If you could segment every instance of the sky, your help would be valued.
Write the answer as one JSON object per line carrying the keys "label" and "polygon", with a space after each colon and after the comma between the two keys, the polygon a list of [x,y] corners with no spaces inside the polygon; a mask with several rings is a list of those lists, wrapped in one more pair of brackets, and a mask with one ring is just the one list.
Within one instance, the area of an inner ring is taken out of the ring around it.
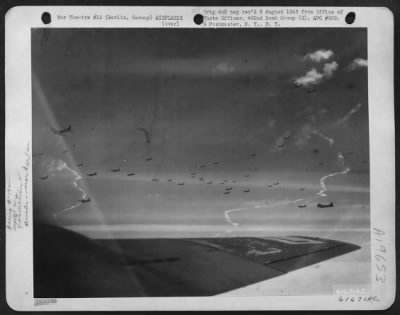
{"label": "sky", "polygon": [[[106,225],[112,230],[122,231],[124,225],[140,231],[135,235],[158,236],[203,234],[208,235],[222,235],[272,229],[325,230],[329,227],[337,229],[365,229],[369,227],[369,164],[367,54],[367,35],[365,29],[270,29],[32,29],[34,201],[38,217],[93,232],[93,226]],[[335,207],[322,210],[316,207],[317,202],[334,202]],[[72,130],[61,135],[54,132],[70,126]]]}

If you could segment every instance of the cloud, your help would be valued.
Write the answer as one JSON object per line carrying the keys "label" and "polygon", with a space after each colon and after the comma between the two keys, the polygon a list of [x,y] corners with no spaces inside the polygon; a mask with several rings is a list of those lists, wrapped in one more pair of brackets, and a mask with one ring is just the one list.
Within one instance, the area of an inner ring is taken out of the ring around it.
{"label": "cloud", "polygon": [[355,70],[359,68],[363,68],[368,66],[368,61],[365,59],[359,58],[355,58],[349,66],[349,69],[350,71]]}
{"label": "cloud", "polygon": [[315,68],[314,68],[309,71],[303,76],[299,77],[300,78],[295,79],[294,83],[299,86],[303,86],[306,87],[320,83],[324,77],[324,75],[316,70]]}
{"label": "cloud", "polygon": [[231,73],[234,71],[235,71],[235,67],[227,63],[219,63],[213,70],[214,73],[220,73],[224,74]]}
{"label": "cloud", "polygon": [[323,72],[326,78],[327,77],[331,77],[335,71],[336,71],[338,67],[338,63],[335,61],[331,61],[333,62],[327,63],[325,64],[323,68]]}
{"label": "cloud", "polygon": [[332,50],[318,49],[320,50],[314,51],[316,52],[309,53],[304,56],[304,60],[309,60],[315,62],[319,62],[330,59],[334,54]]}
{"label": "cloud", "polygon": [[295,85],[303,87],[307,87],[321,83],[324,79],[327,79],[333,76],[333,73],[337,70],[339,65],[336,61],[333,61],[329,63],[325,63],[323,67],[322,72],[320,72],[314,68],[308,71],[305,75],[295,79],[294,81]]}

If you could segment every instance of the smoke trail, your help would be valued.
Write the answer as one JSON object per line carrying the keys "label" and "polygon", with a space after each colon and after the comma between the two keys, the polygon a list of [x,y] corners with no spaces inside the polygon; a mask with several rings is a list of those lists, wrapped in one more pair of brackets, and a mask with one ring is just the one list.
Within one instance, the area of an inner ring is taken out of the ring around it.
{"label": "smoke trail", "polygon": [[[298,202],[301,199],[297,199],[295,200],[288,200],[276,202],[277,203],[267,204],[257,205],[250,207],[239,208],[229,209],[224,212],[224,216],[226,221],[230,226],[231,224],[231,228],[226,230],[224,233],[231,233],[234,229],[239,227],[240,226],[239,222],[235,221],[231,218],[231,214],[235,212],[245,211],[254,210],[252,209],[268,208],[273,207],[281,205],[286,205]],[[213,235],[216,237],[223,235],[220,233],[215,234],[217,235]]]}
{"label": "smoke trail", "polygon": [[340,127],[341,127],[345,126],[347,122],[351,117],[353,115],[359,111],[362,105],[361,102],[354,107],[342,118],[338,120],[335,124],[335,126]]}
{"label": "smoke trail", "polygon": [[[338,165],[339,164],[342,170],[342,171],[337,172],[326,175],[321,178],[320,181],[321,190],[316,194],[323,197],[327,196],[326,192],[327,188],[325,183],[328,178],[333,177],[339,175],[343,175],[347,174],[350,170],[350,168],[346,167],[343,154],[339,151],[337,154]],[[334,139],[328,137],[317,130],[315,130],[312,132],[316,135],[317,135],[329,143],[330,146],[333,146],[335,142]]]}
{"label": "smoke trail", "polygon": [[253,209],[251,208],[236,208],[238,209],[233,209],[227,210],[224,212],[224,216],[227,222],[234,227],[238,227],[240,223],[232,221],[231,216],[230,218],[230,213],[236,212],[249,209]]}
{"label": "smoke trail", "polygon": [[[88,194],[87,193],[79,184],[79,182],[82,178],[80,174],[76,171],[69,167],[66,163],[67,162],[61,162],[61,163],[57,165],[56,169],[59,171],[66,170],[73,174],[74,176],[73,184],[75,188],[81,192],[81,199],[83,200],[88,198]],[[63,213],[67,212],[76,208],[82,204],[81,202],[77,202],[77,203],[71,206],[66,208],[55,214],[54,215],[55,218],[59,215]]]}
{"label": "smoke trail", "polygon": [[323,139],[323,140],[327,141],[332,147],[335,142],[334,139],[328,137],[317,130],[314,129],[313,132],[313,134],[317,135]]}
{"label": "smoke trail", "polygon": [[323,197],[325,197],[328,195],[326,194],[327,188],[325,182],[329,177],[333,177],[339,175],[343,175],[347,174],[350,170],[350,168],[345,166],[344,157],[342,153],[340,152],[338,152],[337,158],[341,165],[344,170],[342,171],[337,172],[333,173],[323,176],[320,180],[320,184],[322,189],[316,194]]}
{"label": "smoke trail", "polygon": [[[327,188],[325,183],[328,178],[333,177],[339,175],[344,175],[348,173],[351,169],[346,166],[344,157],[342,153],[338,151],[337,156],[338,163],[342,170],[338,172],[333,173],[323,176],[320,180],[321,190],[316,194],[320,196],[326,197]],[[341,127],[345,126],[348,121],[353,115],[359,111],[362,105],[363,104],[359,103],[348,112],[344,117],[337,121],[334,125],[337,127]],[[316,130],[312,132],[328,142],[329,142],[330,146],[333,146],[335,142],[334,139],[330,138]]]}

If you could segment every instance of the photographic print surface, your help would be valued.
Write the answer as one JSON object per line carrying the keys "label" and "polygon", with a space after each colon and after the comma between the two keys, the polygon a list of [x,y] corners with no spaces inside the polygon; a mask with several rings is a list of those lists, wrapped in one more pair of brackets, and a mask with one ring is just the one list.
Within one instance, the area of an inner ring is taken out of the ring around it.
{"label": "photographic print surface", "polygon": [[31,33],[32,75],[32,126],[34,245],[34,298],[170,296],[329,295],[348,288],[368,292],[371,284],[369,140],[367,62],[367,32],[366,28],[208,29],[52,29],[34,28]]}

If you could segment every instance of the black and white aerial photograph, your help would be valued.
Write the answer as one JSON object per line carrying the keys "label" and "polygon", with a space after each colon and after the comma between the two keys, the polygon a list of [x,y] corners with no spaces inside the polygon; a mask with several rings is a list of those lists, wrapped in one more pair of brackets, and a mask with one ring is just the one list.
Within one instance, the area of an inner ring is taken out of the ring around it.
{"label": "black and white aerial photograph", "polygon": [[34,298],[176,297],[217,296],[297,296],[334,295],[343,290],[369,292],[371,285],[370,186],[367,30],[363,28],[174,28],[31,28],[32,103],[33,223]]}

